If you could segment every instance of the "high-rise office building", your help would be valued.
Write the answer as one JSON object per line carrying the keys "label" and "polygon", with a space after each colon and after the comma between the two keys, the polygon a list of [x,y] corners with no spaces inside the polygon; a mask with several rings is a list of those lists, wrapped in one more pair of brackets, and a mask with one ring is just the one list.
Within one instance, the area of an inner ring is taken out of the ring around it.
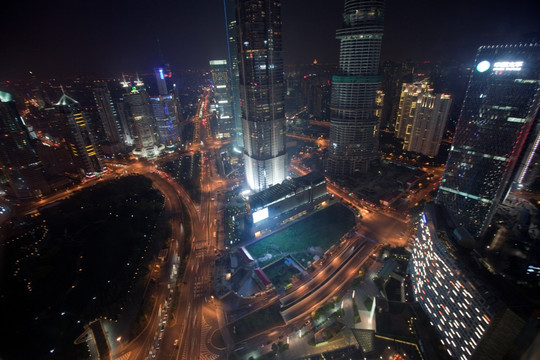
{"label": "high-rise office building", "polygon": [[133,138],[135,147],[134,152],[138,156],[151,158],[159,155],[159,150],[154,132],[154,123],[152,111],[148,101],[148,95],[144,86],[144,83],[137,78],[135,85],[130,87],[129,83],[124,81],[122,84],[127,91],[123,96],[123,100],[126,104],[127,111],[133,130]]}
{"label": "high-rise office building", "polygon": [[122,132],[122,136],[124,140],[124,144],[127,146],[134,146],[134,131],[132,122],[130,120],[129,109],[122,96],[115,104],[117,111],[119,122],[121,126]]}
{"label": "high-rise office building", "polygon": [[449,114],[451,102],[451,96],[446,94],[434,94],[427,83],[415,83],[411,84],[403,84],[402,91],[400,98],[398,114],[395,127],[396,133],[396,137],[404,139],[403,150],[410,151],[421,153],[429,156],[433,156],[437,155]]}
{"label": "high-rise office building", "polygon": [[407,135],[404,142],[404,150],[420,153],[429,156],[437,156],[449,115],[451,103],[451,96],[447,94],[435,94],[421,93],[418,98],[413,122],[410,135]]}
{"label": "high-rise office building", "polygon": [[237,40],[238,38],[238,28],[235,9],[235,0],[223,0],[226,29],[229,73],[232,101],[232,114],[234,122],[236,137],[235,135],[236,143],[241,147],[243,147],[242,121],[240,99],[240,82],[239,73],[238,50]]}
{"label": "high-rise office building", "polygon": [[106,137],[107,143],[101,145],[111,153],[117,153],[124,150],[124,143],[122,131],[116,109],[112,100],[110,92],[105,82],[100,82],[95,85],[93,91],[99,117]]}
{"label": "high-rise office building", "polygon": [[395,124],[395,136],[400,139],[405,139],[407,134],[409,134],[414,120],[415,110],[417,104],[418,96],[422,93],[428,93],[432,92],[427,82],[418,82],[410,84],[408,83],[403,83],[398,107],[398,111]]}
{"label": "high-rise office building", "polygon": [[0,91],[0,185],[4,185],[6,191],[14,196],[22,199],[29,198],[34,198],[49,192],[49,187],[46,180],[42,164],[36,153],[36,151],[32,144],[26,125],[18,112],[14,101],[10,93]]}
{"label": "high-rise office building", "polygon": [[174,92],[170,91],[172,87],[169,83],[172,77],[172,73],[168,65],[165,65],[154,68],[158,92],[158,95],[150,97],[150,104],[154,120],[155,134],[161,143],[170,149],[177,147],[180,142],[180,110],[178,98]]}
{"label": "high-rise office building", "polygon": [[[465,360],[470,359],[503,359],[512,349],[513,343],[522,329],[525,322],[509,310],[505,306],[467,266],[463,258],[465,249],[474,245],[474,240],[464,228],[456,226],[443,206],[429,202],[425,207],[415,240],[409,268],[414,297],[429,318],[431,323],[438,333],[448,353],[455,359]],[[489,352],[490,348],[498,351]]]}
{"label": "high-rise office building", "polygon": [[98,174],[106,170],[94,137],[90,127],[89,118],[84,112],[80,103],[64,93],[55,105],[56,115],[63,127],[63,134],[70,151],[75,164],[82,174],[89,178],[94,177]]}
{"label": "high-rise office building", "polygon": [[379,119],[376,114],[376,103],[377,91],[381,85],[381,76],[379,76],[379,61],[383,31],[383,16],[384,0],[345,0],[343,20],[343,28],[337,30],[336,35],[340,42],[339,74],[332,77],[332,86],[330,142],[327,170],[331,176],[335,177],[368,171],[369,163],[376,158],[378,145]]}
{"label": "high-rise office building", "polygon": [[235,134],[235,127],[233,115],[231,85],[229,74],[229,68],[226,60],[211,60],[210,65],[212,77],[214,98],[216,102],[217,120],[217,129],[216,133],[218,138],[229,138]]}
{"label": "high-rise office building", "polygon": [[250,0],[238,0],[236,8],[239,34],[238,46],[240,61],[240,86],[242,113],[245,170],[247,181],[251,189],[259,191],[281,182],[285,179],[287,156],[285,146],[284,80],[282,50],[281,7],[281,2],[276,0],[263,0],[254,2]]}
{"label": "high-rise office building", "polygon": [[479,48],[446,167],[437,196],[437,202],[445,205],[458,223],[463,226],[474,236],[480,236],[485,233],[498,206],[507,194],[516,172],[518,163],[538,113],[540,105],[540,44],[521,44],[519,45],[483,46]]}
{"label": "high-rise office building", "polygon": [[171,95],[158,95],[160,96],[150,98],[150,103],[155,123],[156,132],[162,144],[169,148],[173,148],[178,146],[180,141],[179,126],[179,113],[176,99]]}

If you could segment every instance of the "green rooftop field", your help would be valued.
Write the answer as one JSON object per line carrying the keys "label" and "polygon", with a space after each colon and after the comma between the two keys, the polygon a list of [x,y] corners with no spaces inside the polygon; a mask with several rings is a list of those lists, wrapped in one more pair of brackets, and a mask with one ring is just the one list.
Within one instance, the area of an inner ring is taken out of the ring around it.
{"label": "green rooftop field", "polygon": [[309,261],[313,261],[313,257],[316,255],[320,256],[334,244],[355,225],[355,216],[347,207],[339,203],[330,206],[309,216],[298,222],[293,224],[286,228],[268,236],[255,243],[248,246],[247,249],[260,266],[260,268],[286,255],[291,255],[306,268]]}

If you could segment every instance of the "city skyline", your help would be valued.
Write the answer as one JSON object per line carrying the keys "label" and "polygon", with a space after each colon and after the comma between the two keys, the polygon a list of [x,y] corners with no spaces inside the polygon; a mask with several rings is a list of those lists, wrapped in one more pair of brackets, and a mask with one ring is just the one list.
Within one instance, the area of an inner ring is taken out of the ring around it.
{"label": "city skyline", "polygon": [[31,0],[24,5],[8,3],[6,25],[19,31],[6,39],[0,66],[14,81],[0,77],[0,307],[1,359],[242,360],[360,359],[523,360],[540,358],[540,68],[540,5],[527,0],[510,3],[365,0],[207,0],[195,2],[125,0],[42,4]]}
{"label": "city skyline", "polygon": [[[36,2],[10,3],[5,14],[7,28],[17,28],[16,35],[7,38],[2,46],[7,55],[0,60],[0,80],[13,80],[26,76],[31,70],[40,78],[87,75],[102,76],[149,69],[161,61],[159,49],[174,69],[205,68],[210,58],[227,58],[223,5],[221,0],[177,4],[163,1],[151,7],[142,2],[89,3],[73,4],[64,8],[60,4]],[[411,4],[387,1],[385,11],[386,32],[382,49],[382,60],[402,61],[407,59],[441,61],[446,59],[472,63],[474,50],[479,46],[501,43],[514,43],[539,37],[540,27],[535,19],[540,13],[540,6],[535,0],[525,0],[496,6],[486,1],[470,3],[463,0],[434,8],[429,1],[417,1]],[[341,2],[310,1],[305,0],[284,3],[283,10],[285,63],[307,63],[316,58],[321,62],[337,63],[339,43],[335,38],[335,29],[340,26],[343,8]],[[51,46],[59,36],[69,40],[63,42],[61,47]],[[455,18],[460,18],[460,27],[455,28]],[[25,19],[25,26],[21,27],[20,19]],[[99,19],[99,27],[93,19]]]}

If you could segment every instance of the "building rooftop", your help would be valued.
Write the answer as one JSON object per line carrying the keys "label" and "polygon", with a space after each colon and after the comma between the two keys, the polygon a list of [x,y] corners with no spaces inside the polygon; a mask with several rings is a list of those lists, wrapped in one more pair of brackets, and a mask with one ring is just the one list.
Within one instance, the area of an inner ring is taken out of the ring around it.
{"label": "building rooftop", "polygon": [[316,185],[326,181],[323,175],[317,172],[312,172],[301,177],[288,179],[284,180],[282,183],[274,185],[269,188],[255,194],[249,198],[249,204],[251,209],[253,210],[267,206],[283,198],[301,191],[314,185]]}

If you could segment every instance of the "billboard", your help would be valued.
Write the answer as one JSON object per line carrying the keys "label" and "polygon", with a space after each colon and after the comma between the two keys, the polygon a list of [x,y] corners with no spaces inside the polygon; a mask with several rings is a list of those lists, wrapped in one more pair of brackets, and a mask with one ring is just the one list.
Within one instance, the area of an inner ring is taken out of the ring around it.
{"label": "billboard", "polygon": [[268,208],[266,207],[253,213],[253,223],[257,223],[267,218],[268,218]]}

